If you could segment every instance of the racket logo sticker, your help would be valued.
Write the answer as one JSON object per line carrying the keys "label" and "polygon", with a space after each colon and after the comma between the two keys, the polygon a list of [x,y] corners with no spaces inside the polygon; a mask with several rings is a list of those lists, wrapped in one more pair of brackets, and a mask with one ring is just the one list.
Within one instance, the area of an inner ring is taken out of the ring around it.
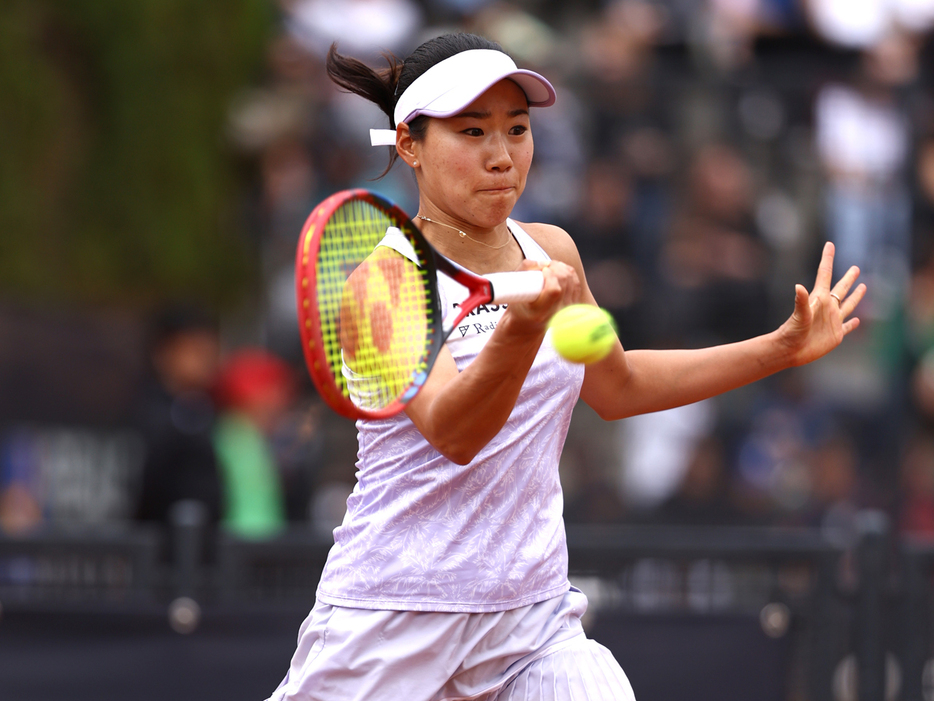
{"label": "racket logo sticker", "polygon": [[[335,411],[350,418],[386,418],[402,410],[423,385],[445,341],[457,327],[463,336],[491,332],[510,301],[530,301],[539,295],[544,281],[539,270],[478,276],[435,252],[408,216],[394,204],[373,192],[357,189],[337,193],[312,210],[302,232],[296,258],[296,284],[299,324],[307,368],[321,396]],[[463,285],[466,294],[446,316],[442,314],[437,278],[440,273]],[[469,315],[472,324],[460,324]]]}

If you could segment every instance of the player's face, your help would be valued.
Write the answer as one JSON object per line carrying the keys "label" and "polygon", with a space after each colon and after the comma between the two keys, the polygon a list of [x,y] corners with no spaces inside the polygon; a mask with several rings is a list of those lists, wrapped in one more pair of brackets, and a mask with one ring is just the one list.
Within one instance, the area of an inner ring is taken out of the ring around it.
{"label": "player's face", "polygon": [[502,223],[510,213],[524,189],[533,154],[533,143],[529,120],[528,101],[522,89],[511,80],[504,79],[490,88],[458,114],[449,118],[430,120],[424,139],[414,146],[419,164],[417,172],[421,197],[465,227],[490,228]]}

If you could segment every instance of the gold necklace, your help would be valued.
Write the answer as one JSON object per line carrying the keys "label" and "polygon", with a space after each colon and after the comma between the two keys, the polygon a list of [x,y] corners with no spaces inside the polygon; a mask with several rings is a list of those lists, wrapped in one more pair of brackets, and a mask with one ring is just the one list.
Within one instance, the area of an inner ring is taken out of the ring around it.
{"label": "gold necklace", "polygon": [[431,219],[422,215],[417,215],[417,218],[421,219],[427,222],[437,224],[451,229],[458,232],[462,238],[466,238],[474,242],[492,249],[499,249],[503,248],[511,243],[512,239],[511,234],[508,240],[503,244],[496,246],[491,245],[479,240],[474,239],[463,231],[453,226],[437,221]]}

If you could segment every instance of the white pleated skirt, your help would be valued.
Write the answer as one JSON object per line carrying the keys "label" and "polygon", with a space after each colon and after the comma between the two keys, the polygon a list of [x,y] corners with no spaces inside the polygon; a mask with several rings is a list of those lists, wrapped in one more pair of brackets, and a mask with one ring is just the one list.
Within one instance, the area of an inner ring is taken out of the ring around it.
{"label": "white pleated skirt", "polygon": [[490,613],[444,613],[368,610],[317,604],[300,628],[297,647],[285,678],[268,701],[634,701],[633,689],[621,667],[606,648],[586,638],[579,620],[588,607],[585,595],[573,588],[563,596],[510,611]]}

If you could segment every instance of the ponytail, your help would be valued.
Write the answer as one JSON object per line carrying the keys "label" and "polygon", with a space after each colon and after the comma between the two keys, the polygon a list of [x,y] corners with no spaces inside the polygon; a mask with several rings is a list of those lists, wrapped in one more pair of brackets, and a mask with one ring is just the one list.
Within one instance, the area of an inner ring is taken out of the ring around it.
{"label": "ponytail", "polygon": [[[326,59],[326,68],[328,75],[335,84],[377,105],[389,118],[392,129],[396,127],[393,114],[397,96],[396,91],[404,63],[391,53],[383,53],[389,67],[376,70],[357,59],[339,54],[336,41],[330,46]],[[388,166],[377,179],[386,175],[398,158],[398,153],[392,147]]]}
{"label": "ponytail", "polygon": [[[504,51],[500,45],[477,35],[458,33],[439,36],[423,43],[404,61],[390,53],[382,54],[388,64],[386,68],[374,69],[359,60],[338,53],[336,42],[331,45],[326,58],[326,70],[332,81],[342,88],[375,104],[388,116],[391,128],[395,130],[394,109],[399,96],[421,75],[434,65],[460,52],[475,49],[489,49]],[[428,118],[421,114],[409,123],[411,136],[417,140],[423,138],[427,128]],[[382,178],[392,167],[399,156],[395,148],[391,148],[389,165],[376,179]]]}
{"label": "ponytail", "polygon": [[395,93],[403,65],[402,61],[390,53],[383,54],[387,61],[388,68],[377,70],[354,58],[338,54],[336,42],[331,45],[326,58],[326,69],[329,76],[337,85],[374,103],[392,120],[395,103]]}

